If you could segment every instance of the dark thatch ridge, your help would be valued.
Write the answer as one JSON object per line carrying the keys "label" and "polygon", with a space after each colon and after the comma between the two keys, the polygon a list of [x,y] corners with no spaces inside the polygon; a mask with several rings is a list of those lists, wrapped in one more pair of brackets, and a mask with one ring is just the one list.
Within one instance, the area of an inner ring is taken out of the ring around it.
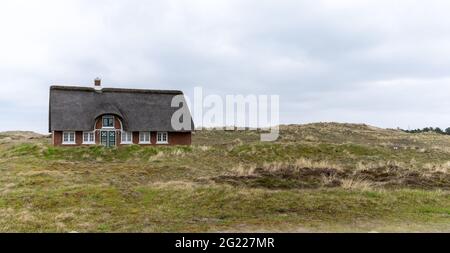
{"label": "dark thatch ridge", "polygon": [[[125,131],[177,131],[172,128],[171,121],[172,114],[180,108],[171,106],[171,102],[174,97],[178,95],[183,95],[182,91],[174,90],[151,90],[137,89],[105,88],[98,90],[88,87],[66,86],[50,86],[49,113],[49,132],[56,131],[89,131],[94,129],[95,119],[104,114],[111,114],[120,117],[123,123],[123,127]],[[191,119],[191,129],[195,129]],[[191,130],[181,130],[188,133]],[[183,100],[185,104],[184,96]]]}

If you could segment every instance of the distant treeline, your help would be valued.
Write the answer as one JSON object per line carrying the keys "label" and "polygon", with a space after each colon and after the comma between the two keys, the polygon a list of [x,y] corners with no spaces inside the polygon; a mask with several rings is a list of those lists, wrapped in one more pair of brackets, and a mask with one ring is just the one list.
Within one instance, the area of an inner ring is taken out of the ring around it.
{"label": "distant treeline", "polygon": [[449,127],[444,130],[438,127],[435,128],[431,127],[426,127],[422,129],[419,129],[407,130],[401,129],[401,130],[408,133],[419,133],[432,132],[440,134],[449,135],[450,135],[450,127]]}

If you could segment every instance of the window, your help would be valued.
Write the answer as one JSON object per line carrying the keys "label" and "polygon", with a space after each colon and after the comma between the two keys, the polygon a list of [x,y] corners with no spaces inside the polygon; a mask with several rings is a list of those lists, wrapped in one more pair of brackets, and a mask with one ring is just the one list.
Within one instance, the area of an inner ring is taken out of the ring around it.
{"label": "window", "polygon": [[157,144],[167,144],[168,142],[168,133],[166,132],[158,132],[157,135]]}
{"label": "window", "polygon": [[150,144],[150,132],[140,132],[139,141],[139,143],[144,144]]}
{"label": "window", "polygon": [[63,140],[62,144],[76,144],[75,141],[75,132],[63,132]]}
{"label": "window", "polygon": [[132,142],[132,132],[130,132],[122,131],[121,136],[121,143],[124,144],[131,144]]}
{"label": "window", "polygon": [[114,117],[110,115],[106,115],[104,116],[103,116],[102,120],[103,124],[103,128],[113,128],[114,126]]}
{"label": "window", "polygon": [[83,132],[83,144],[95,144],[95,139],[94,135],[95,136],[94,132]]}

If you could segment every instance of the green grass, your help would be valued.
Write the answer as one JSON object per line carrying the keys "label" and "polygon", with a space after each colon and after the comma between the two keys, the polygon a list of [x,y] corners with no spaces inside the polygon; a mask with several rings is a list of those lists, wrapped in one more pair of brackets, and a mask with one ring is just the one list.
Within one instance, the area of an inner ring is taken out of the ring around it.
{"label": "green grass", "polygon": [[[258,132],[246,131],[235,132],[211,131],[199,131],[194,134],[192,147],[142,147],[134,145],[121,148],[87,147],[51,147],[49,139],[33,135],[33,139],[26,139],[26,133],[15,132],[1,135],[9,141],[0,142],[0,232],[66,232],[70,231],[93,232],[165,232],[264,231],[311,232],[320,231],[355,232],[379,231],[384,232],[417,231],[450,232],[450,196],[449,192],[450,138],[431,134],[406,134],[393,130],[384,130],[360,125],[322,124],[282,127],[280,140],[273,143],[260,143]],[[341,180],[340,184],[325,184],[337,179]],[[330,172],[341,174],[334,179]],[[263,168],[254,172],[251,168]]]}
{"label": "green grass", "polygon": [[355,231],[382,229],[377,223],[381,222],[390,224],[425,223],[432,226],[445,227],[443,222],[448,215],[449,196],[445,193],[404,190],[388,192],[366,192],[335,190],[293,191],[269,191],[254,189],[239,189],[223,186],[214,186],[186,187],[174,185],[159,186],[139,186],[130,191],[123,191],[114,187],[74,187],[30,193],[8,194],[2,198],[2,206],[8,206],[0,222],[0,226],[9,231],[148,231],[156,232],[198,231],[223,231],[236,228],[243,225],[261,230],[286,229],[332,230],[336,231],[350,229],[344,224],[357,224]]}

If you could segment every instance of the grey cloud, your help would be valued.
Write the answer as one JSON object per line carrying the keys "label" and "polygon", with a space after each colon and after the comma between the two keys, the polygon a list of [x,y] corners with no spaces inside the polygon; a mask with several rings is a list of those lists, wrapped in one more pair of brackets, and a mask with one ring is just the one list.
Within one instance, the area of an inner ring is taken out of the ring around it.
{"label": "grey cloud", "polygon": [[443,127],[450,125],[448,103],[445,94],[449,94],[450,36],[447,32],[450,22],[446,11],[450,4],[444,1],[350,1],[255,1],[108,1],[68,1],[63,4],[53,1],[43,1],[22,13],[15,1],[7,1],[0,14],[13,28],[0,25],[4,32],[0,52],[0,102],[3,114],[10,115],[0,130],[22,128],[24,122],[14,115],[26,111],[33,115],[36,124],[28,127],[32,130],[44,132],[46,128],[48,86],[55,83],[90,85],[96,76],[101,76],[106,85],[123,87],[181,89],[191,95],[194,86],[203,85],[206,92],[214,92],[220,95],[244,93],[280,94],[281,101],[280,118],[283,124],[313,121],[338,121],[365,122],[384,127],[421,127],[432,124]]}

